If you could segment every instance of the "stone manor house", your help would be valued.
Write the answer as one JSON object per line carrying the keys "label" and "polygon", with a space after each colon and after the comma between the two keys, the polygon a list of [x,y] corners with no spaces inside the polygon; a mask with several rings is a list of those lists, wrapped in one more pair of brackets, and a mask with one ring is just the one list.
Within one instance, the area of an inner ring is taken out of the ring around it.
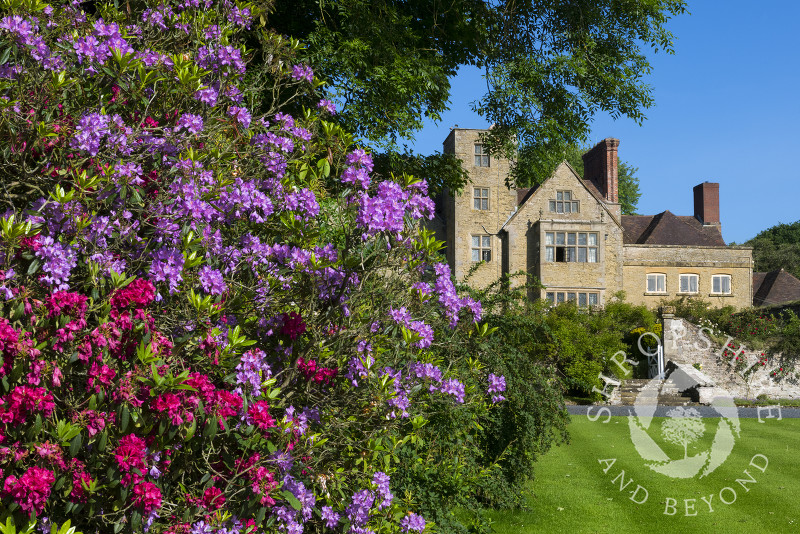
{"label": "stone manor house", "polygon": [[583,156],[585,171],[583,178],[565,161],[541,185],[528,189],[508,189],[504,183],[510,169],[510,161],[487,156],[480,142],[481,130],[454,128],[444,142],[444,152],[455,154],[469,171],[471,181],[459,196],[446,191],[437,198],[437,213],[432,225],[438,239],[446,241],[446,258],[457,279],[462,280],[477,263],[483,262],[468,282],[477,287],[485,286],[507,273],[525,271],[536,276],[545,287],[529,297],[546,299],[553,303],[575,301],[579,306],[602,305],[618,291],[624,290],[628,302],[656,307],[662,299],[684,295],[699,297],[717,306],[730,305],[740,308],[753,304],[753,264],[751,248],[726,246],[720,228],[719,184],[706,182],[693,187],[694,215],[683,216],[667,211],[654,215],[622,215],[618,197],[617,161],[619,140],[610,138],[603,140]]}

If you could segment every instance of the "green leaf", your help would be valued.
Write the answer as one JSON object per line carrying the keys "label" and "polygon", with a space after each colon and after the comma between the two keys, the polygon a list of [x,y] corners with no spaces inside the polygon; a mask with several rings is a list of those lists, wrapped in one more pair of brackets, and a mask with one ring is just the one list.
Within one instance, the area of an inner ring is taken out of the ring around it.
{"label": "green leaf", "polygon": [[80,433],[74,437],[71,442],[70,447],[70,454],[73,458],[77,456],[82,444],[82,437]]}
{"label": "green leaf", "polygon": [[125,432],[127,428],[129,421],[130,414],[127,405],[123,405],[121,408],[120,421],[120,431]]}
{"label": "green leaf", "polygon": [[108,433],[105,429],[100,435],[99,439],[97,443],[98,451],[103,453],[106,448],[108,439]]}
{"label": "green leaf", "polygon": [[290,492],[286,490],[282,490],[280,493],[284,498],[294,509],[298,511],[302,509],[302,505],[298,499]]}

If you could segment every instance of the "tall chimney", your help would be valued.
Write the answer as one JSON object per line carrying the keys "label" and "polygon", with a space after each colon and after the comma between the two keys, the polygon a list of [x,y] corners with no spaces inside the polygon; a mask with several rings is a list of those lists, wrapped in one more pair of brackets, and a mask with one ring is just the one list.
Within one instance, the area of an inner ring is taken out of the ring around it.
{"label": "tall chimney", "polygon": [[614,138],[606,138],[582,156],[584,164],[584,179],[593,182],[607,201],[618,203],[618,152],[619,140]]}
{"label": "tall chimney", "polygon": [[694,216],[705,225],[711,225],[720,224],[719,205],[719,183],[705,182],[698,185],[693,188],[694,198]]}

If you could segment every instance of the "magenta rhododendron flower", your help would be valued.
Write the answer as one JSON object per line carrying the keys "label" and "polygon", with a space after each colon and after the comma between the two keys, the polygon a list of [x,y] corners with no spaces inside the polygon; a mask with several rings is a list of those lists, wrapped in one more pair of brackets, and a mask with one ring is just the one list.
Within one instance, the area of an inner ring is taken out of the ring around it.
{"label": "magenta rhododendron flower", "polygon": [[134,500],[134,504],[140,508],[146,515],[156,510],[161,506],[162,500],[161,490],[157,486],[151,482],[139,482],[133,488]]}
{"label": "magenta rhododendron flower", "polygon": [[4,480],[3,490],[4,494],[8,495],[19,505],[22,510],[30,515],[41,513],[50,495],[52,485],[55,481],[55,476],[52,471],[34,466],[28,469],[21,477],[9,476]]}

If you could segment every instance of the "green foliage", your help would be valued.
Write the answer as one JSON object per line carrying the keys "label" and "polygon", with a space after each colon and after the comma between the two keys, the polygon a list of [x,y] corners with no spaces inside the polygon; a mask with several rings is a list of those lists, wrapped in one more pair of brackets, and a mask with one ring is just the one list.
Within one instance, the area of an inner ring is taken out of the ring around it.
{"label": "green foliage", "polygon": [[391,143],[399,136],[408,136],[421,127],[424,117],[438,119],[448,106],[451,79],[462,64],[486,68],[487,91],[474,107],[494,125],[490,142],[496,151],[510,153],[520,149],[520,169],[534,163],[541,171],[552,167],[551,157],[565,146],[585,140],[592,117],[600,110],[642,122],[645,109],[652,104],[652,88],[643,80],[652,68],[646,55],[649,50],[671,53],[673,36],[666,28],[667,20],[686,11],[684,0],[638,0],[631,2],[601,0],[565,2],[457,0],[445,3],[435,0],[404,2],[395,0],[330,2],[323,0],[302,0],[295,2],[277,2],[268,22],[276,33],[298,37],[312,46],[300,53],[331,83],[327,90],[343,104],[339,120],[352,131],[375,142]]}
{"label": "green foliage", "polygon": [[423,156],[406,150],[403,154],[393,151],[376,154],[373,158],[374,164],[374,173],[379,176],[400,175],[404,173],[427,181],[429,194],[433,197],[446,188],[452,192],[458,193],[463,190],[469,179],[469,174],[463,167],[460,159],[452,154],[443,154],[439,153]]}
{"label": "green foliage", "polygon": [[783,268],[794,276],[800,278],[800,221],[789,224],[779,224],[763,231],[744,244],[753,247],[754,270],[760,272],[767,272]]}

